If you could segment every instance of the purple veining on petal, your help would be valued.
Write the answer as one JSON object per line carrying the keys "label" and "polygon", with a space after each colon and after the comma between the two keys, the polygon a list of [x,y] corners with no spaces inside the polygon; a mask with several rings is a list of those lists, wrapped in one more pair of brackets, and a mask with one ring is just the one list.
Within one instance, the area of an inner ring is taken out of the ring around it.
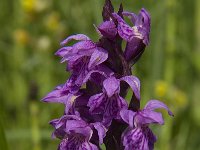
{"label": "purple veining on petal", "polygon": [[99,107],[100,107],[101,104],[104,98],[105,97],[103,93],[99,93],[101,94],[98,94],[91,96],[88,102],[87,106],[90,107],[90,111],[92,111]]}
{"label": "purple veining on petal", "polygon": [[98,65],[102,63],[106,60],[107,60],[108,56],[108,55],[107,51],[102,48],[98,47],[93,53],[90,58],[90,60],[88,65],[88,69],[91,69]]}
{"label": "purple veining on petal", "polygon": [[155,141],[156,143],[156,138],[155,136],[149,128],[148,127],[146,128],[141,128],[129,129],[129,131],[128,131],[124,134],[122,138],[123,138],[123,145],[125,146],[125,150],[131,150],[129,149],[140,150],[153,150],[154,146]]}
{"label": "purple veining on petal", "polygon": [[97,94],[93,96],[91,96],[88,103],[88,107],[90,107],[90,110],[92,114],[97,114],[102,115],[103,119],[102,122],[106,127],[110,125],[112,120],[112,119],[116,119],[120,120],[121,118],[119,112],[120,114],[120,110],[129,108],[127,102],[123,98],[119,96],[119,89],[120,83],[119,85],[119,80],[114,77],[110,77],[105,80],[104,80],[103,84],[104,86],[103,93]]}

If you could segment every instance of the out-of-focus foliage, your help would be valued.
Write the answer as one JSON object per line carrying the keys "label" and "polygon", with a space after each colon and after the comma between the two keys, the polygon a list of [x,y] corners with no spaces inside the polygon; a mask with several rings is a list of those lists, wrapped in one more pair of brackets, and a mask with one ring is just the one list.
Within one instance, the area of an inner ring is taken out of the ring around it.
{"label": "out-of-focus foliage", "polygon": [[[93,24],[101,24],[101,11],[104,0],[0,0],[0,7],[0,95],[0,149],[6,149],[7,145],[9,149],[24,150],[30,149],[37,150],[49,150],[56,149],[58,142],[57,140],[51,140],[50,136],[53,129],[47,124],[49,120],[60,117],[63,109],[61,105],[43,104],[40,99],[57,85],[65,82],[68,76],[65,70],[65,65],[59,64],[59,59],[54,56],[54,52],[59,48],[59,42],[70,34],[79,33],[83,33],[89,35],[92,39],[96,40],[98,36],[95,32]],[[200,0],[164,0],[160,1],[150,0],[123,0],[124,8],[129,11],[138,12],[141,7],[145,7],[150,13],[152,18],[151,39],[151,43],[140,60],[136,65],[133,71],[141,80],[143,105],[149,99],[154,97],[163,101],[169,105],[175,115],[174,119],[164,116],[166,121],[164,127],[156,127],[152,126],[158,137],[158,141],[156,145],[156,149],[169,150],[187,150],[200,149],[199,139],[200,121],[200,84],[199,80],[200,68]],[[119,6],[120,0],[112,0],[116,7]]]}

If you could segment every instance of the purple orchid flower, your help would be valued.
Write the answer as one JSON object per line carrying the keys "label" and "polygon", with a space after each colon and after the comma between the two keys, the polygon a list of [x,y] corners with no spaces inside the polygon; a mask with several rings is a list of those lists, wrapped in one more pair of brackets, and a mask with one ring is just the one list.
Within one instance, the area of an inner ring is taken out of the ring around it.
{"label": "purple orchid flower", "polygon": [[134,13],[127,12],[123,12],[122,14],[129,17],[134,26],[132,27],[129,26],[118,14],[114,13],[113,12],[113,17],[117,20],[118,24],[118,33],[122,39],[123,38],[126,42],[127,40],[127,43],[124,54],[127,61],[132,62],[132,65],[140,57],[143,52],[145,48],[149,43],[150,24],[150,16],[148,12],[143,8],[140,12],[139,15],[135,15]]}
{"label": "purple orchid flower", "polygon": [[108,54],[105,50],[101,48],[96,46],[88,37],[82,34],[76,34],[78,35],[73,35],[64,40],[61,44],[62,45],[66,44],[72,40],[82,40],[72,46],[64,47],[57,51],[56,54],[62,57],[61,63],[62,62],[68,61],[68,69],[72,71],[72,75],[71,76],[64,85],[57,86],[53,91],[48,94],[43,99],[44,102],[54,102],[61,103],[65,104],[66,107],[65,112],[68,113],[68,112],[72,106],[74,101],[76,97],[80,95],[79,90],[82,85],[87,82],[91,75],[92,74],[96,72],[101,74],[105,74],[101,72],[94,68],[96,67],[102,63],[108,58]]}
{"label": "purple orchid flower", "polygon": [[93,131],[96,130],[97,132],[100,144],[104,143],[103,142],[103,138],[105,137],[107,130],[102,124],[98,122],[90,124],[86,123],[85,121],[80,118],[78,114],[75,115],[65,115],[63,116],[59,119],[55,119],[50,122],[50,123],[55,129],[54,133],[52,135],[53,138],[57,137],[58,138],[62,139],[62,140],[58,148],[60,150],[72,150],[70,149],[79,150],[98,150],[98,145],[96,145],[90,142],[91,139],[92,141]]}
{"label": "purple orchid flower", "polygon": [[123,144],[125,146],[125,150],[131,150],[129,149],[140,150],[153,150],[154,146],[154,144],[156,141],[156,137],[152,132],[148,126],[149,124],[154,123],[162,125],[164,124],[164,121],[162,117],[162,114],[158,112],[155,112],[154,110],[159,108],[163,108],[167,110],[169,115],[172,116],[173,116],[173,114],[165,104],[157,100],[150,100],[146,105],[144,109],[143,110],[139,110],[136,112],[134,112],[130,110],[122,110],[120,113],[121,118],[122,116],[123,121],[130,125],[129,126],[124,132],[122,136]]}
{"label": "purple orchid flower", "polygon": [[[150,17],[148,13],[145,9],[141,9],[138,15],[128,12],[123,11],[123,7],[121,3],[118,13],[114,13],[114,9],[110,0],[105,0],[102,14],[104,22],[95,28],[101,37],[97,43],[93,42],[88,36],[81,34],[72,35],[65,39],[61,44],[62,48],[55,53],[61,57],[61,62],[67,62],[67,69],[71,74],[70,78],[64,84],[57,87],[43,98],[43,102],[57,103],[61,103],[65,105],[65,109],[64,114],[61,118],[52,120],[50,123],[55,129],[51,137],[62,139],[57,150],[96,150],[101,149],[99,145],[104,143],[107,149],[111,150],[122,149],[128,150],[132,149],[137,150],[152,150],[157,139],[151,130],[148,125],[152,123],[160,124],[164,123],[161,113],[153,111],[158,108],[163,108],[167,110],[169,115],[173,115],[165,104],[157,100],[150,100],[146,105],[144,109],[140,111],[140,82],[138,78],[132,75],[131,67],[140,57],[144,51],[145,47],[149,44],[150,24]],[[125,98],[129,87],[132,89],[133,93],[129,106]],[[133,27],[129,26],[124,20],[124,15],[131,20]],[[71,40],[77,40],[75,44],[66,46]],[[122,45],[123,40],[127,43],[124,51]]]}
{"label": "purple orchid flower", "polygon": [[66,85],[66,84],[63,85],[57,86],[54,90],[46,95],[42,100],[42,101],[52,103],[60,103],[65,104],[65,113],[68,113],[71,108],[72,108],[74,101],[80,94],[81,93],[77,92],[77,90],[75,94],[70,93],[71,88],[70,90]]}
{"label": "purple orchid flower", "polygon": [[134,92],[136,96],[140,99],[140,92],[139,94],[140,88],[140,83],[138,79],[136,77],[132,76],[127,76],[120,79],[116,79],[116,78],[112,76],[104,80],[103,85],[103,92],[95,95],[91,96],[88,103],[88,107],[90,107],[90,112],[93,114],[98,114],[103,116],[103,120],[102,121],[105,126],[109,126],[113,118],[114,119],[120,119],[119,112],[123,109],[127,109],[128,107],[126,100],[119,95],[120,91],[120,81],[124,81],[128,83]]}
{"label": "purple orchid flower", "polygon": [[67,61],[68,63],[68,70],[72,72],[72,76],[76,79],[74,82],[74,84],[78,86],[82,86],[83,82],[85,79],[85,78],[89,72],[95,70],[95,67],[99,65],[105,61],[108,57],[108,55],[107,51],[100,47],[97,47],[95,43],[90,40],[89,37],[86,36],[82,34],[76,34],[78,35],[74,35],[70,36],[62,42],[61,41],[61,45],[63,45],[67,44],[72,40],[80,40],[80,41],[72,46],[63,47],[55,53],[59,56],[62,57],[61,63]]}

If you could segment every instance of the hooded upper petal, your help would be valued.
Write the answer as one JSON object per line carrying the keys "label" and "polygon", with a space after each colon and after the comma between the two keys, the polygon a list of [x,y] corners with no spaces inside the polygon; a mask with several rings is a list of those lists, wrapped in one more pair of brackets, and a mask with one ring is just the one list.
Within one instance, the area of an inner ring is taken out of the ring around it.
{"label": "hooded upper petal", "polygon": [[114,77],[110,77],[106,79],[105,79],[103,83],[103,86],[109,98],[110,97],[114,95],[114,94],[118,94],[119,92],[120,84],[119,80]]}
{"label": "hooded upper petal", "polygon": [[113,13],[113,17],[118,21],[118,33],[123,39],[127,41],[131,41],[131,39],[135,36],[137,36],[137,34],[135,34],[133,28],[130,27],[117,13]]}
{"label": "hooded upper petal", "polygon": [[103,22],[101,25],[100,24],[98,28],[97,28],[102,35],[108,38],[112,38],[111,39],[115,37],[117,33],[117,28],[113,21],[111,20],[112,21],[107,21]]}
{"label": "hooded upper petal", "polygon": [[138,28],[139,32],[143,35],[143,41],[145,45],[148,45],[149,43],[149,38],[150,28],[150,24],[151,22],[149,13],[143,8],[142,8],[135,23],[135,24]]}
{"label": "hooded upper petal", "polygon": [[101,94],[98,94],[91,96],[88,102],[87,106],[90,107],[90,111],[94,111],[96,108],[100,107],[103,100],[104,100],[105,96],[103,93],[99,93]]}

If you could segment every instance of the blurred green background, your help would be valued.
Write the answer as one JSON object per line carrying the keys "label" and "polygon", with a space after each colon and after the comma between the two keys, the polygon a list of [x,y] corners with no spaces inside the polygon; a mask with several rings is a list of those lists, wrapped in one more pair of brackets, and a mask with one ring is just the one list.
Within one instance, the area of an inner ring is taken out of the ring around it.
{"label": "blurred green background", "polygon": [[[43,96],[49,92],[57,85],[65,82],[69,75],[65,71],[65,64],[59,64],[59,58],[53,55],[59,47],[59,42],[71,34],[80,33],[86,34],[95,41],[99,38],[92,24],[100,24],[102,20],[101,16],[101,12],[104,0],[1,0],[0,3],[0,102],[0,150],[12,149],[21,150],[52,150],[56,148],[59,141],[50,139],[53,128],[47,123],[52,119],[60,117],[63,112],[63,106],[58,104],[44,104],[40,100]],[[169,117],[164,111],[165,122],[164,126],[153,125],[152,127],[158,138],[155,150],[196,150],[200,149],[200,84],[199,80],[200,70],[200,0],[123,0],[124,5],[124,9],[138,13],[141,7],[145,8],[150,12],[152,20],[151,37],[151,42],[140,60],[135,66],[133,73],[141,79],[142,107],[151,98],[159,99],[167,103],[176,116],[173,118]],[[117,9],[121,0],[112,0]]]}

